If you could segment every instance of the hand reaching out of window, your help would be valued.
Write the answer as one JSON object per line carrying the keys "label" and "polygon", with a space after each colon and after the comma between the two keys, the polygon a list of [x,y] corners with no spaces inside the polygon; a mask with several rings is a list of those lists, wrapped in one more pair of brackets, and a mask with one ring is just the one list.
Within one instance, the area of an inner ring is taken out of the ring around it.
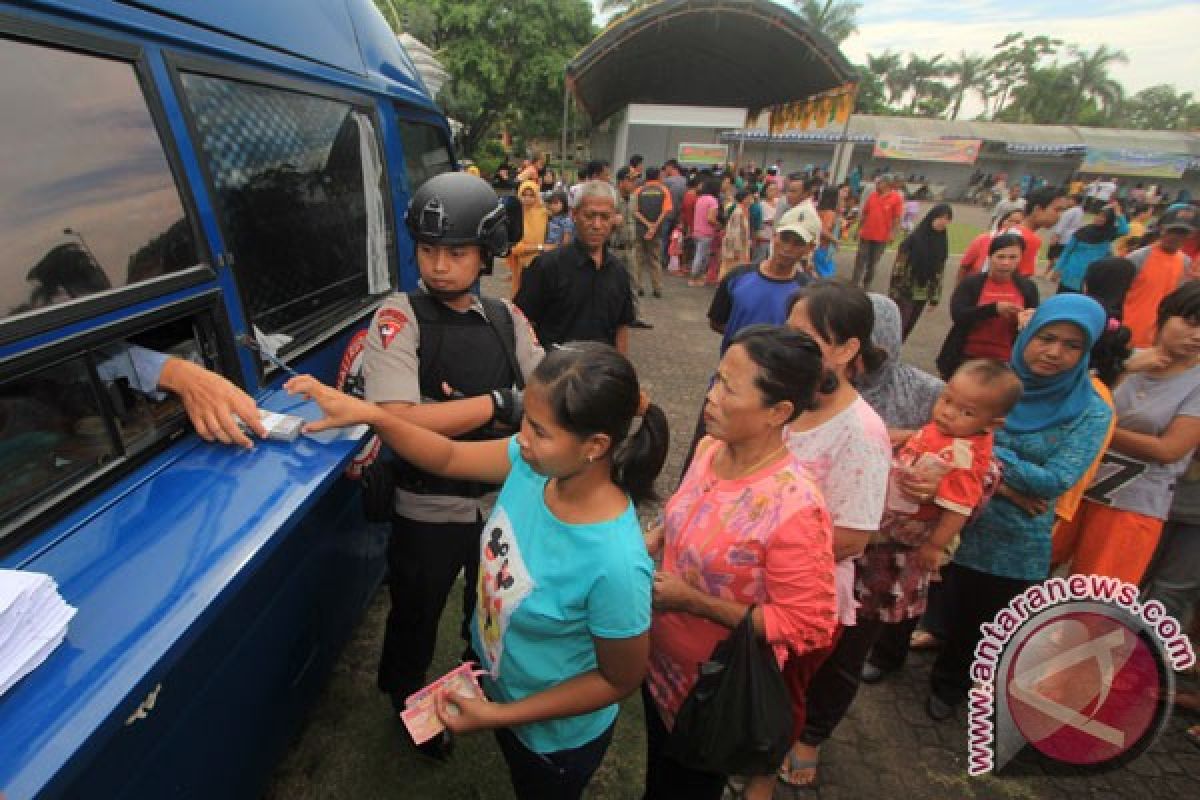
{"label": "hand reaching out of window", "polygon": [[247,448],[254,446],[251,440],[239,427],[236,420],[241,419],[250,430],[260,438],[266,438],[267,432],[260,421],[257,407],[252,398],[226,378],[203,367],[179,358],[169,358],[164,365],[158,383],[159,387],[177,394],[199,436],[207,441],[214,440]]}

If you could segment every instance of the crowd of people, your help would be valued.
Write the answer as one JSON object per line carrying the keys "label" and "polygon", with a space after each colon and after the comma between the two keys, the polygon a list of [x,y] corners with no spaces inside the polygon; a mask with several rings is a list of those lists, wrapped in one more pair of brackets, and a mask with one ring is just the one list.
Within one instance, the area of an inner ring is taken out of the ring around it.
{"label": "crowd of people", "polygon": [[[408,214],[423,288],[388,299],[371,324],[364,367],[365,401],[297,377],[287,387],[315,399],[327,416],[311,428],[368,422],[403,460],[407,476],[397,480],[390,551],[392,604],[379,681],[397,707],[427,680],[439,618],[457,571],[466,570],[465,658],[481,665],[487,700],[440,696],[437,711],[448,731],[494,730],[518,797],[580,797],[609,745],[620,699],[640,689],[645,709],[648,797],[720,797],[731,775],[680,756],[678,720],[713,649],[744,623],[769,647],[790,696],[792,746],[776,769],[743,776],[746,797],[770,797],[777,779],[801,787],[816,783],[821,748],[850,709],[860,686],[902,669],[910,646],[938,646],[925,709],[935,721],[952,717],[966,696],[979,627],[1021,591],[1059,570],[1109,575],[1137,584],[1184,620],[1200,598],[1200,469],[1191,464],[1200,436],[1200,285],[1191,270],[1200,228],[1195,206],[1171,206],[1134,237],[1120,205],[1111,200],[1070,232],[1058,226],[1078,200],[1049,185],[1016,197],[961,258],[936,377],[902,361],[902,344],[926,306],[940,302],[951,206],[932,206],[900,241],[887,296],[866,291],[886,245],[899,237],[904,206],[891,176],[880,175],[857,202],[857,250],[851,282],[827,278],[818,254],[850,237],[853,187],[829,185],[821,172],[781,176],[778,169],[685,172],[673,160],[655,168],[637,159],[615,171],[597,161],[575,185],[545,189],[536,165],[518,175],[516,213],[481,180],[464,172],[436,176],[414,194]],[[708,322],[722,337],[712,382],[695,388],[700,417],[687,467],[656,523],[641,526],[636,508],[651,501],[668,446],[667,418],[644,392],[626,353],[639,298],[661,297],[664,261],[696,283],[716,283]],[[513,301],[483,299],[472,292],[485,265],[512,250]],[[1034,278],[1045,230],[1058,242],[1059,293],[1043,301]],[[421,747],[443,758],[445,739]]]}

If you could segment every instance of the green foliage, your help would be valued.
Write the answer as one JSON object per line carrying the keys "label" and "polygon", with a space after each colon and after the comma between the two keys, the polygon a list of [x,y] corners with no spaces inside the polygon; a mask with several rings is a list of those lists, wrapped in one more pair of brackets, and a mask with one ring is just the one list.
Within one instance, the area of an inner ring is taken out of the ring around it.
{"label": "green foliage", "polygon": [[986,105],[991,94],[992,81],[988,71],[986,59],[980,56],[970,55],[961,50],[959,58],[945,65],[944,77],[949,78],[952,82],[949,88],[953,101],[949,119],[957,119],[960,112],[962,103],[968,93],[973,92],[977,93]]}
{"label": "green foliage", "polygon": [[471,157],[477,167],[486,175],[492,175],[496,169],[506,159],[506,154],[500,142],[493,138],[489,138],[482,141],[476,148]]}
{"label": "green foliage", "polygon": [[1164,84],[1147,88],[1126,99],[1116,111],[1116,123],[1124,127],[1164,130],[1193,130],[1200,127],[1200,105],[1190,92],[1179,92],[1172,86]]}
{"label": "green foliage", "polygon": [[905,55],[890,51],[868,56],[866,65],[858,67],[861,79],[857,111],[861,113],[958,117],[965,98],[972,94],[982,99],[985,109],[980,119],[1039,124],[1074,124],[1145,129],[1190,130],[1200,126],[1200,106],[1189,93],[1181,93],[1169,85],[1154,86],[1128,98],[1121,84],[1110,76],[1112,66],[1128,62],[1126,53],[1103,44],[1090,51],[1049,36],[1012,32],[1001,39],[988,57],[962,51],[956,60],[945,61],[942,53],[926,58],[913,53]]}
{"label": "green foliage", "polygon": [[530,135],[556,130],[560,120],[565,64],[595,36],[590,2],[583,0],[376,0],[389,20],[399,17],[436,55],[451,76],[439,98],[447,114],[463,124],[460,151],[473,154],[502,119],[517,135]]}
{"label": "green foliage", "polygon": [[862,7],[862,3],[843,0],[794,0],[798,14],[810,27],[826,36],[836,44],[840,45],[858,30],[856,22],[857,13]]}
{"label": "green foliage", "polygon": [[855,65],[858,75],[858,89],[855,102],[854,112],[863,114],[884,115],[891,113],[885,94],[886,88],[880,76],[869,67],[860,65]]}

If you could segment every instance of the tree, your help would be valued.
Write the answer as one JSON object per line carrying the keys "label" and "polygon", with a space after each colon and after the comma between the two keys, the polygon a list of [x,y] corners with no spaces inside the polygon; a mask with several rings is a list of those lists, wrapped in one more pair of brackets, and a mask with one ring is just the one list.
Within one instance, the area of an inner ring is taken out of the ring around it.
{"label": "tree", "polygon": [[376,0],[380,5],[389,6],[406,22],[419,20],[431,27],[421,39],[432,49],[451,76],[439,97],[447,115],[462,123],[461,152],[471,155],[486,138],[498,121],[505,120],[519,136],[556,130],[560,120],[565,63],[595,36],[589,0],[451,0]]}
{"label": "tree", "polygon": [[1116,122],[1120,125],[1138,129],[1163,130],[1189,130],[1200,127],[1200,103],[1195,102],[1191,92],[1179,92],[1172,86],[1163,84],[1141,90],[1121,104]]}
{"label": "tree", "polygon": [[999,113],[995,119],[1011,122],[1046,124],[1070,122],[1064,115],[1068,110],[1067,104],[1073,90],[1073,81],[1067,69],[1056,65],[1043,68],[1035,68],[1029,72],[1027,78],[1012,91],[1013,102]]}
{"label": "tree", "polygon": [[959,58],[945,65],[944,75],[952,81],[950,92],[953,100],[950,112],[950,119],[957,119],[964,99],[968,92],[978,92],[986,107],[990,84],[985,57],[975,55],[969,55],[964,51],[960,51]]}
{"label": "tree", "polygon": [[894,105],[898,104],[908,88],[907,78],[902,68],[903,63],[901,54],[886,50],[877,56],[867,54],[867,69],[881,81],[887,93],[887,103]]}
{"label": "tree", "polygon": [[[990,77],[999,90],[994,94],[991,115],[994,119],[1007,108],[1009,99],[1023,86],[1029,83],[1033,72],[1038,69],[1044,60],[1053,58],[1063,43],[1060,39],[1044,36],[1027,37],[1021,32],[1007,34],[993,49],[997,51],[988,62]],[[1023,111],[1019,108],[1012,112],[1019,116]]]}
{"label": "tree", "polygon": [[1068,107],[1067,121],[1075,122],[1087,99],[1095,101],[1098,106],[1110,112],[1121,103],[1124,94],[1122,86],[1108,75],[1109,67],[1115,64],[1128,62],[1128,58],[1123,51],[1110,49],[1107,45],[1102,44],[1093,51],[1089,52],[1072,45],[1069,50],[1076,60],[1065,68],[1074,83],[1074,89]]}
{"label": "tree", "polygon": [[947,103],[940,103],[945,97],[946,89],[937,79],[943,75],[945,69],[941,61],[943,54],[939,53],[928,59],[910,52],[903,71],[911,95],[907,110],[908,115],[916,115],[923,104],[926,109],[939,105],[943,111]]}
{"label": "tree", "polygon": [[862,8],[862,3],[843,0],[795,0],[799,16],[814,30],[823,34],[835,43],[839,45],[852,35],[858,31],[856,21],[858,11]]}
{"label": "tree", "polygon": [[879,75],[870,66],[854,65],[858,75],[858,81],[854,109],[854,113],[878,115],[885,115],[894,113],[890,107],[885,96],[885,86]]}

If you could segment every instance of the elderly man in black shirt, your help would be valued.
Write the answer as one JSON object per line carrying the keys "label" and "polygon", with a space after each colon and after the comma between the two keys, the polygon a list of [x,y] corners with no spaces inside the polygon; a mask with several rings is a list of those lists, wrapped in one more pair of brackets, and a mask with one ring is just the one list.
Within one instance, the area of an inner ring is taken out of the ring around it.
{"label": "elderly man in black shirt", "polygon": [[576,340],[593,340],[608,343],[624,354],[628,352],[628,330],[635,317],[629,277],[625,266],[615,254],[605,246],[617,220],[617,200],[615,188],[607,182],[589,181],[584,184],[573,212],[576,234],[571,244],[539,256],[526,270],[514,302],[528,318],[544,347]]}

